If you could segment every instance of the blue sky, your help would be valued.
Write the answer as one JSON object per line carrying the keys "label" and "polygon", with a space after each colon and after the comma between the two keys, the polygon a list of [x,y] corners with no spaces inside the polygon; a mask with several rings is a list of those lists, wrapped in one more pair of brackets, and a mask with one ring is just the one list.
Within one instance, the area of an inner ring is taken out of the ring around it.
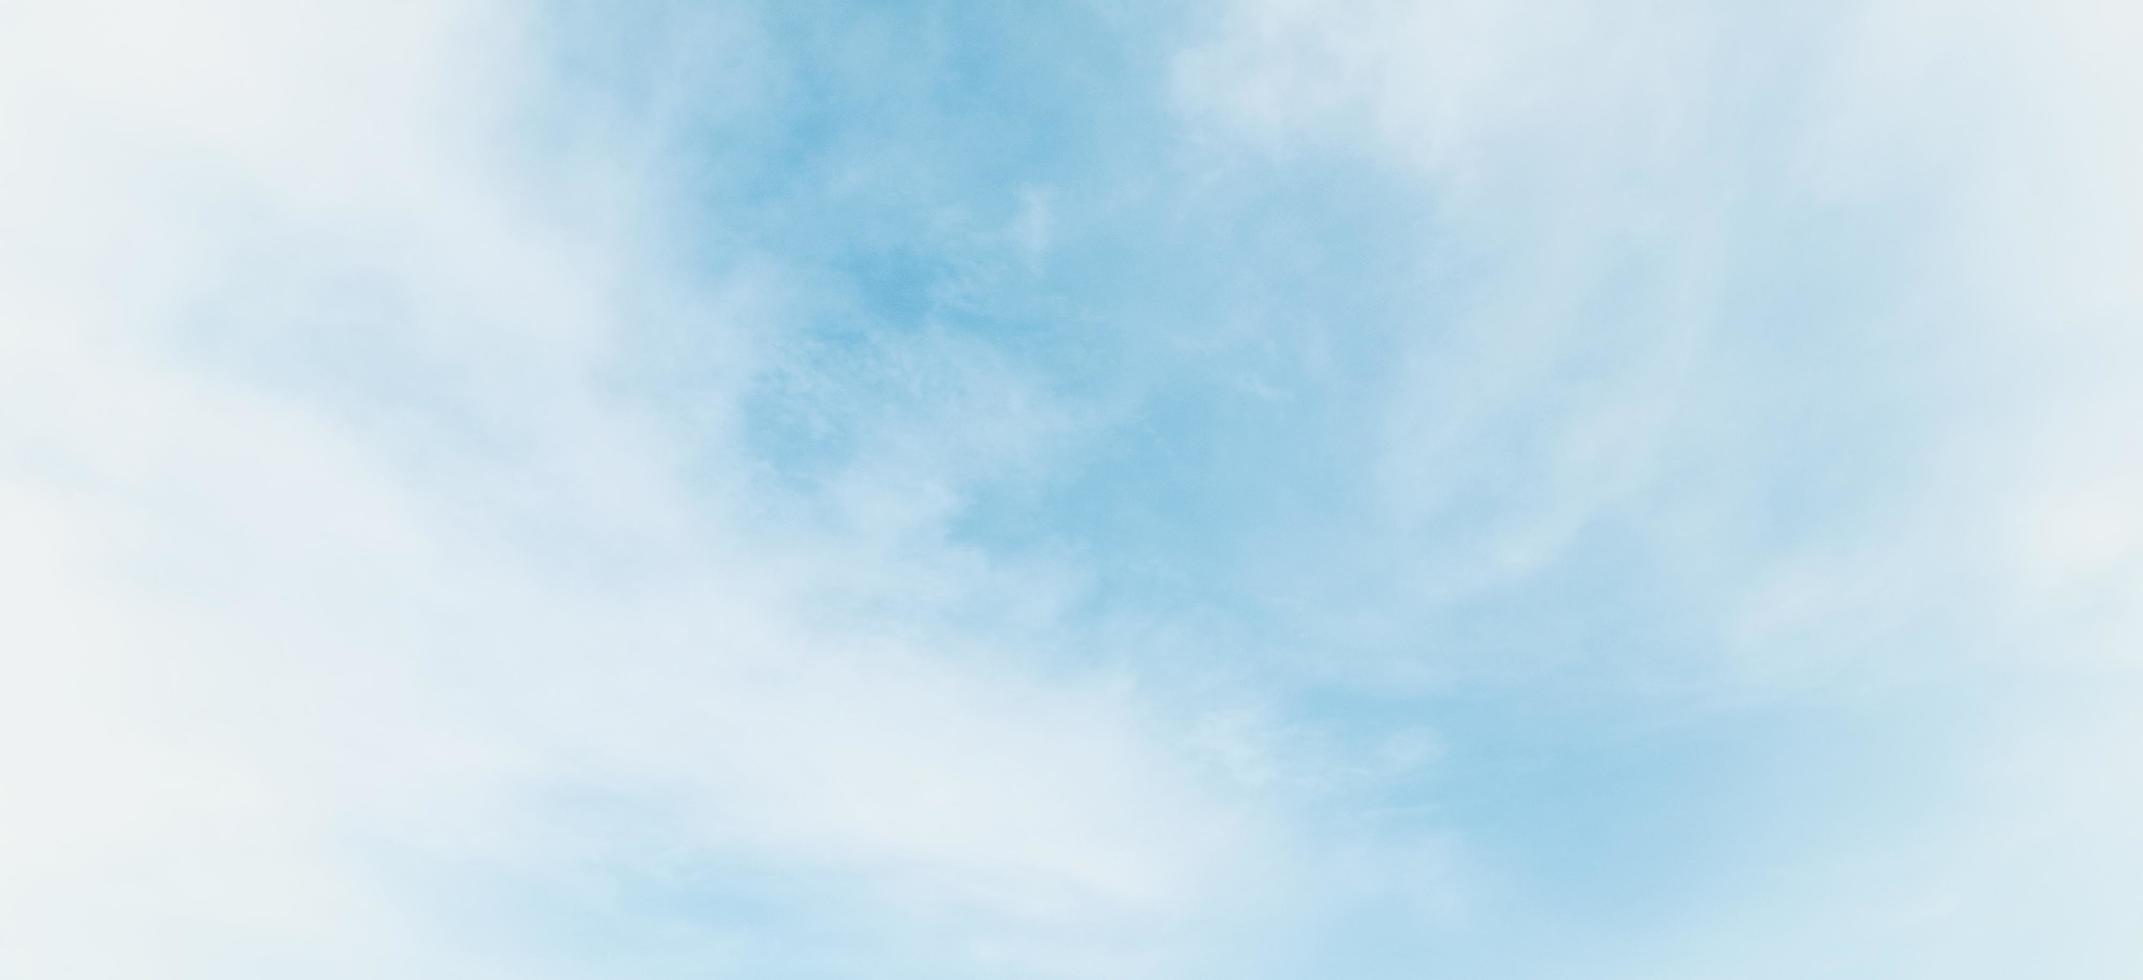
{"label": "blue sky", "polygon": [[2120,977],[2143,971],[2143,399],[2143,193],[2137,15],[2093,1],[1762,5],[1209,0],[1181,3],[201,3],[0,5],[0,588],[0,974],[48,977],[1450,978]]}

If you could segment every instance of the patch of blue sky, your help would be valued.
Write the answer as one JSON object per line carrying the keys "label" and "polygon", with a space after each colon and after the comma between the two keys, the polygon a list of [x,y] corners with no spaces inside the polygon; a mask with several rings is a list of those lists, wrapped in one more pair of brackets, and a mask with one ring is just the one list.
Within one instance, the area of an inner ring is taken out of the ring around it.
{"label": "patch of blue sky", "polygon": [[[2133,632],[2134,528],[2120,395],[2071,404],[2118,375],[2118,357],[2079,371],[2035,331],[2070,320],[2109,327],[2071,343],[2118,351],[2133,292],[2038,260],[2067,231],[2118,259],[2124,238],[2057,224],[2033,193],[1981,206],[2019,173],[2070,172],[1972,129],[2028,136],[2029,51],[1981,67],[1917,47],[1938,25],[1911,4],[1774,9],[1556,4],[1536,22],[1489,5],[1243,3],[539,5],[520,36],[534,62],[473,179],[426,198],[270,161],[173,195],[233,205],[242,221],[180,221],[234,257],[186,285],[171,388],[220,392],[175,446],[249,417],[278,420],[177,482],[179,498],[91,525],[163,528],[170,602],[291,656],[229,657],[171,702],[217,724],[196,740],[321,796],[317,863],[403,901],[422,948],[488,954],[541,976],[1625,976],[1960,975],[1911,942],[2013,957],[2047,936],[2108,964],[2131,951],[2090,900],[2133,897],[2106,872],[2138,863],[2109,830],[2140,804],[2107,786],[2135,742],[2116,718],[2133,676],[2092,658]],[[269,200],[348,194],[391,214],[469,197],[481,205],[402,234]],[[343,487],[362,505],[368,473],[387,489],[356,545],[283,512]],[[268,944],[240,973],[305,973],[303,943]],[[226,674],[299,700],[259,739],[250,691]],[[2038,918],[2003,907],[2011,888],[2069,895]],[[2018,315],[2016,297],[2080,297],[2058,314]],[[168,521],[227,498],[245,519]],[[2036,374],[2004,379],[2004,352],[2033,354]],[[230,527],[252,550],[203,545]]]}
{"label": "patch of blue sky", "polygon": [[[1670,703],[1630,661],[1687,666],[1719,638],[1679,590],[1740,573],[1847,516],[1910,471],[1911,434],[1864,420],[1895,418],[1897,358],[1849,320],[1907,259],[1862,210],[1822,219],[1766,197],[1760,177],[1723,219],[1733,226],[1713,309],[1689,307],[1686,259],[1635,234],[1585,243],[1574,291],[1546,297],[1545,351],[1482,391],[1475,373],[1502,370],[1501,338],[1465,323],[1505,312],[1565,225],[1555,212],[1511,214],[1510,225],[1439,221],[1436,201],[1381,164],[1333,151],[1276,159],[1200,146],[1177,131],[1158,44],[1140,52],[1087,10],[928,7],[836,16],[810,7],[761,11],[778,104],[728,130],[714,125],[674,152],[713,161],[694,173],[717,235],[795,267],[810,315],[747,415],[754,443],[787,486],[807,492],[854,461],[884,419],[917,412],[953,432],[969,425],[957,370],[933,358],[978,349],[1051,397],[1092,408],[1041,468],[999,477],[988,462],[964,487],[946,534],[989,555],[1067,558],[1089,578],[1081,615],[1106,622],[1182,611],[1251,623],[1262,650],[1215,642],[1186,669],[1345,675],[1366,660],[1372,684],[1425,674],[1420,715],[1441,718],[1428,694],[1461,681],[1504,691],[1491,703],[1545,697],[1576,712],[1629,698],[1637,715]],[[1735,427],[1649,448],[1652,468],[1607,512],[1573,515],[1538,564],[1444,595],[1536,522],[1559,522],[1558,443],[1582,414],[1648,384],[1693,389],[1685,398],[1720,409]],[[1574,773],[1636,764],[1671,766],[1684,757],[1729,770],[1768,743],[1698,732],[1557,746],[1540,785],[1570,786]],[[1395,517],[1364,488],[1390,435],[1385,410],[1411,386],[1459,420],[1399,491],[1422,511]],[[1646,509],[1692,491],[1728,501],[1685,569],[1661,563]],[[1601,798],[1599,817],[1634,822],[1660,805],[1637,778]],[[1362,706],[1347,698],[1305,710],[1313,724],[1352,728]],[[1038,199],[1049,208],[1046,244],[1019,240],[1021,208]],[[1466,827],[1531,826],[1524,803],[1467,820]],[[1661,850],[1675,834],[1657,829],[1630,852]],[[1590,199],[1546,196],[1543,207],[1590,207]],[[1409,355],[1428,362],[1426,373],[1397,370]],[[1442,721],[1459,740],[1478,722]]]}
{"label": "patch of blue sky", "polygon": [[[1702,190],[1650,229],[1626,210],[1671,192],[1557,160],[1491,179],[1517,195],[1512,210],[1454,217],[1392,164],[1331,148],[1275,157],[1186,139],[1166,92],[1169,46],[1128,36],[1093,9],[945,5],[851,11],[785,6],[756,11],[767,47],[764,108],[696,131],[675,150],[690,210],[704,208],[715,246],[774,255],[806,315],[746,410],[750,441],[782,486],[808,496],[840,478],[900,418],[921,419],[954,442],[997,406],[945,359],[971,358],[1072,415],[1033,466],[985,455],[961,481],[943,535],[996,561],[1063,561],[1081,576],[1069,636],[1136,645],[1140,622],[1226,623],[1174,655],[1185,680],[1232,675],[1277,703],[1282,717],[1357,748],[1405,725],[1429,723],[1455,749],[1426,792],[1405,777],[1306,803],[1312,822],[1385,811],[1403,825],[1378,832],[1451,831],[1508,865],[1524,921],[1581,920],[1606,931],[1679,915],[1736,876],[1764,873],[1751,849],[1817,847],[1765,821],[1778,810],[1864,814],[1888,791],[1839,725],[1882,745],[1917,745],[1881,723],[1710,703],[1733,597],[1801,550],[1865,538],[1916,495],[1934,402],[1929,332],[1896,315],[1929,229],[1911,194],[1876,207],[1829,208],[1799,198],[1777,174],[1758,106],[1787,102],[1762,79],[1721,96],[1719,145],[1678,166]],[[1649,397],[1641,440],[1573,446],[1589,417]],[[1421,429],[1393,435],[1392,407],[1413,401]],[[1629,457],[1627,469],[1570,453]]]}

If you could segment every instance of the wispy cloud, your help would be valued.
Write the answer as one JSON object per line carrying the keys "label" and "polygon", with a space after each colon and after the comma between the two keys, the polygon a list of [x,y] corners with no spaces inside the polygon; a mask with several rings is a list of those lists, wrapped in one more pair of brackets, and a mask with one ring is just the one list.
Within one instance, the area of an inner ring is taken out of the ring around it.
{"label": "wispy cloud", "polygon": [[274,4],[216,0],[175,11],[128,3],[22,4],[0,21],[0,371],[0,971],[39,976],[722,976],[2115,975],[2140,963],[2132,929],[2136,646],[2143,637],[2143,442],[2132,384],[2143,304],[2134,18],[2095,4],[1513,7],[1468,2],[828,9],[812,5]]}

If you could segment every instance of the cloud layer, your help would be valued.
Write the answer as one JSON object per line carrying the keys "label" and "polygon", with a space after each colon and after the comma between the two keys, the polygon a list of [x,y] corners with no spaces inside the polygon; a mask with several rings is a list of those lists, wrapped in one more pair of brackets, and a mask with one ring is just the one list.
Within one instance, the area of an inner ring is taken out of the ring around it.
{"label": "cloud layer", "polygon": [[0,189],[0,972],[52,977],[447,976],[497,977],[2114,976],[2143,965],[2134,925],[2138,650],[2143,632],[2143,408],[2134,394],[2143,253],[2133,19],[2093,3],[1805,6],[1225,2],[839,10],[812,4],[275,4],[214,0],[174,12],[126,3],[27,4],[1,13]]}

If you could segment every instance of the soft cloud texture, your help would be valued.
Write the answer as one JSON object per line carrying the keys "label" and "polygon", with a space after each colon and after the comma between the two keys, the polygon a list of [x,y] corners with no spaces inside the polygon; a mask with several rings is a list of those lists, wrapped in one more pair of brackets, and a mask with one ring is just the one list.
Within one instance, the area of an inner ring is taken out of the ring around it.
{"label": "soft cloud texture", "polygon": [[32,3],[1,9],[0,341],[0,973],[46,976],[2118,976],[2140,968],[2136,649],[2143,638],[2143,409],[2132,389],[2143,303],[2136,18],[2099,4],[1642,5],[1226,1],[1169,8],[897,6],[213,3],[177,11],[124,3]]}
{"label": "soft cloud texture", "polygon": [[[608,973],[611,955],[680,957],[673,970],[848,971],[865,950],[907,946],[910,927],[948,947],[922,962],[1002,964],[1046,972],[1132,969],[1202,906],[1232,854],[1261,832],[1209,798],[1118,680],[1037,678],[994,665],[985,641],[942,632],[921,616],[843,623],[844,592],[878,589],[916,568],[956,594],[979,572],[813,531],[810,519],[763,510],[731,416],[764,345],[750,277],[703,292],[642,249],[661,238],[607,182],[669,179],[607,146],[548,146],[584,121],[547,118],[528,12],[469,6],[287,12],[241,4],[176,13],[83,7],[29,11],[10,60],[10,156],[7,370],[9,487],[10,968],[46,975]],[[687,330],[696,363],[694,445],[630,389],[647,335]],[[857,521],[933,519],[932,488],[858,479]],[[860,935],[809,953],[800,933],[755,935],[721,908],[803,903],[799,929]],[[928,457],[896,461],[921,481],[959,475]],[[980,388],[1018,384],[985,359],[971,369]]]}

